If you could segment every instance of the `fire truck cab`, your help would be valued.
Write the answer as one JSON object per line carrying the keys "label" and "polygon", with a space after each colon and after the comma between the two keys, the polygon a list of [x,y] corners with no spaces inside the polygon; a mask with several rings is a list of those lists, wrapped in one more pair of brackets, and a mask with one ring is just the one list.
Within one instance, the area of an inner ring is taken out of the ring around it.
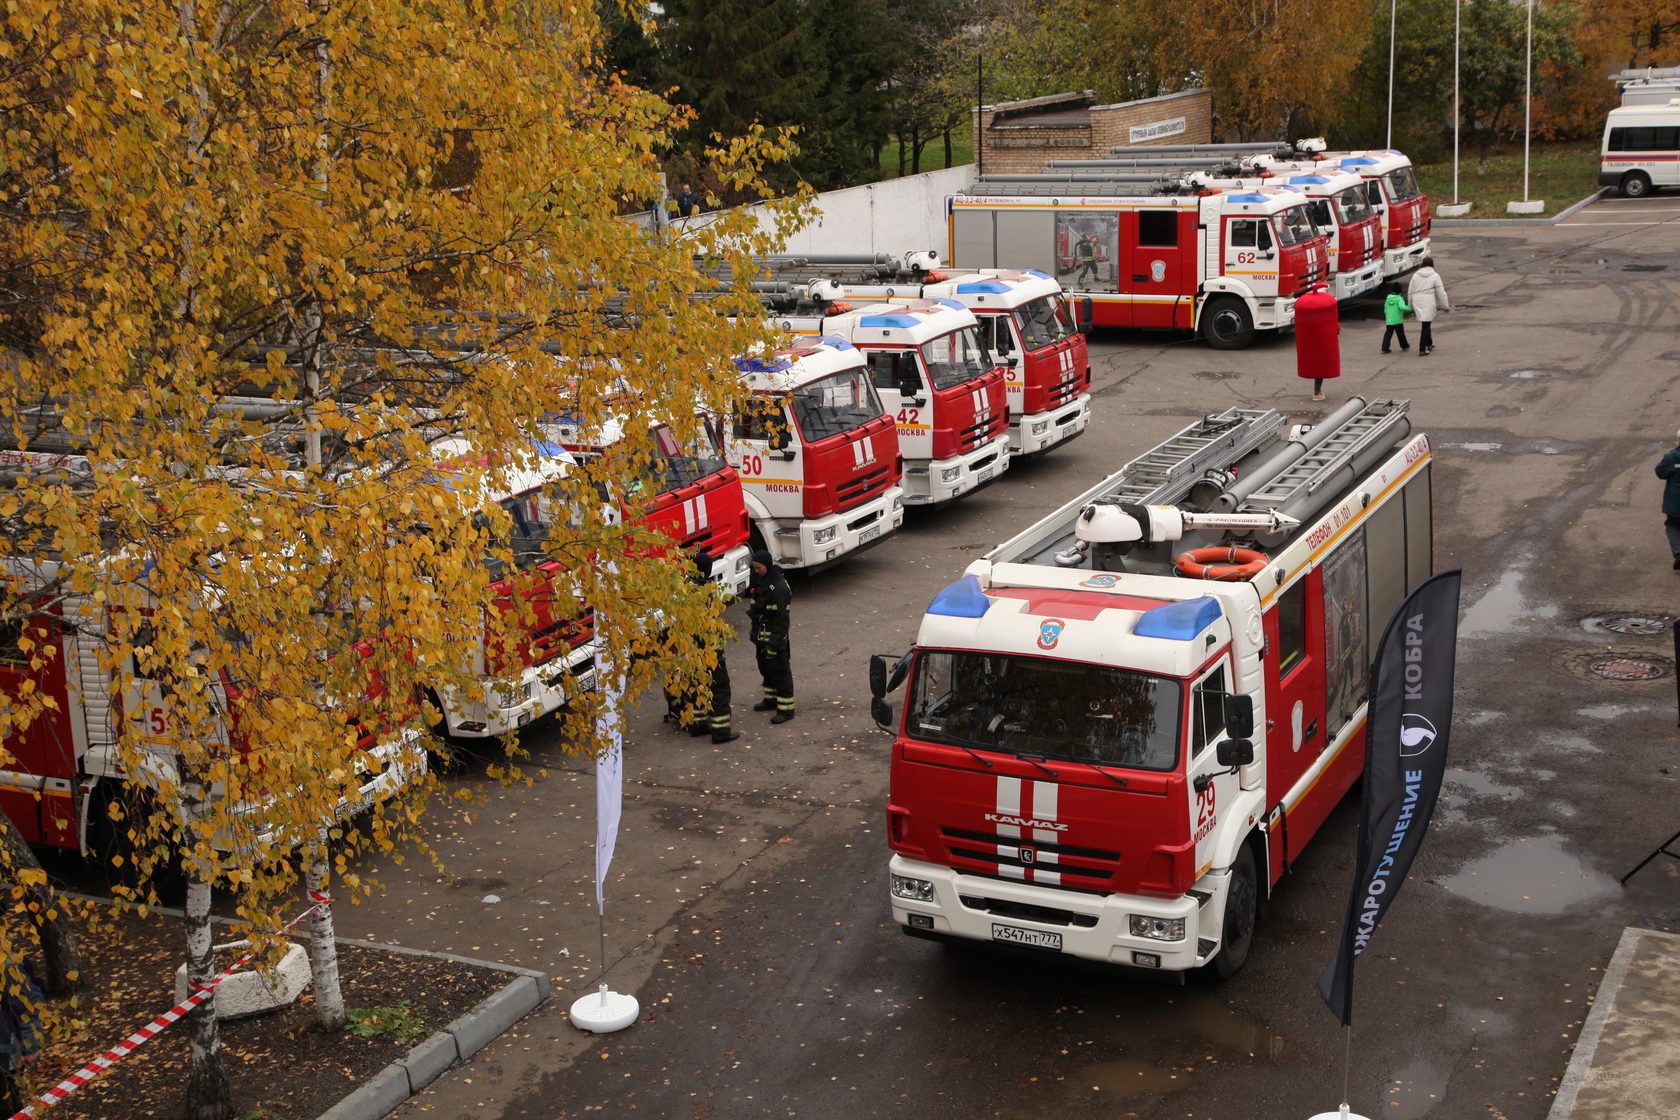
{"label": "fire truck cab", "polygon": [[[894,734],[888,806],[889,900],[893,919],[909,934],[1057,953],[1156,973],[1205,967],[1227,977],[1244,963],[1262,902],[1362,771],[1370,647],[1406,594],[1430,574],[1432,555],[1429,441],[1410,432],[1405,402],[1354,399],[1314,427],[1285,434],[1280,413],[1231,409],[1191,425],[990,553],[934,598],[910,653],[895,662],[878,654],[869,665],[875,719]],[[886,695],[907,680],[902,710],[895,716]]]}
{"label": "fire truck cab", "polygon": [[895,422],[883,406],[861,352],[842,338],[805,339],[773,353],[734,360],[747,393],[734,413],[726,444],[727,457],[742,481],[755,544],[769,550],[783,568],[816,571],[881,540],[899,528],[903,520],[902,462]]}
{"label": "fire truck cab", "polygon": [[1357,175],[1365,182],[1368,200],[1380,219],[1383,236],[1383,276],[1390,281],[1415,271],[1430,252],[1431,213],[1428,196],[1419,187],[1411,160],[1398,150],[1327,152],[1312,159],[1293,161],[1258,158],[1255,165],[1305,174],[1323,174],[1331,170]]}
{"label": "fire truck cab", "polygon": [[1372,290],[1383,282],[1383,235],[1380,217],[1370,203],[1366,181],[1349,172],[1269,173],[1264,177],[1225,179],[1191,174],[1190,185],[1245,190],[1272,188],[1297,192],[1308,198],[1307,211],[1315,230],[1327,240],[1330,256],[1328,285],[1332,296],[1340,302]]}
{"label": "fire truck cab", "polygon": [[939,507],[991,482],[1008,470],[1010,458],[1005,372],[987,351],[974,314],[950,298],[887,300],[844,311],[834,304],[836,293],[824,281],[799,294],[803,307],[776,311],[772,322],[790,334],[845,339],[864,359],[882,403],[895,420],[903,467],[903,501],[905,505]]}

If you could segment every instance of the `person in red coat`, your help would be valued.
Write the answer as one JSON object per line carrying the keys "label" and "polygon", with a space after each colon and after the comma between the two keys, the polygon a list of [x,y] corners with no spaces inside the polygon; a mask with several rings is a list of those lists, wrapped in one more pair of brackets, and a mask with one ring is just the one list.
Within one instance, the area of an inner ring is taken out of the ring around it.
{"label": "person in red coat", "polygon": [[1294,308],[1298,377],[1313,380],[1313,401],[1324,401],[1323,382],[1340,376],[1339,345],[1339,324],[1337,302],[1322,285],[1298,298]]}

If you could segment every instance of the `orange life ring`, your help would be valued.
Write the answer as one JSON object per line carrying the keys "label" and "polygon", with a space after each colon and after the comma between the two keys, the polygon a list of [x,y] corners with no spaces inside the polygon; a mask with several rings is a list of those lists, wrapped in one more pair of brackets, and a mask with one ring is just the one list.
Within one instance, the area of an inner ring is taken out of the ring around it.
{"label": "orange life ring", "polygon": [[1204,547],[1182,553],[1174,558],[1174,565],[1180,574],[1196,578],[1223,581],[1242,581],[1257,575],[1269,564],[1269,558],[1263,553],[1253,549],[1238,547]]}

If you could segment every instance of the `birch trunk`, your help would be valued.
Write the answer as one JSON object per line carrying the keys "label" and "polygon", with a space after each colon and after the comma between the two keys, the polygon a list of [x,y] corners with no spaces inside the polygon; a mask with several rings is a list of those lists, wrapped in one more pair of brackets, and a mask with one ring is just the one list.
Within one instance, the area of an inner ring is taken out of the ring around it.
{"label": "birch trunk", "polygon": [[304,855],[306,887],[309,904],[320,906],[310,917],[310,930],[313,941],[310,956],[318,1026],[324,1031],[335,1032],[344,1028],[347,1022],[336,951],[335,926],[330,904],[330,867],[329,856],[324,842],[310,846]]}
{"label": "birch trunk", "polygon": [[[220,1057],[221,1045],[215,998],[213,994],[188,1015],[186,1025],[190,1047],[190,1060],[182,1114],[188,1120],[228,1120],[232,1116],[231,1087]],[[184,921],[187,949],[187,978],[192,992],[208,983],[215,973],[211,916],[212,886],[202,880],[195,866],[187,890]]]}
{"label": "birch trunk", "polygon": [[0,845],[4,846],[9,866],[14,873],[26,869],[35,872],[24,892],[29,917],[35,929],[43,955],[42,984],[45,994],[55,999],[62,998],[87,987],[85,972],[74,928],[45,883],[46,875],[34,853],[16,831],[9,818],[0,813]]}

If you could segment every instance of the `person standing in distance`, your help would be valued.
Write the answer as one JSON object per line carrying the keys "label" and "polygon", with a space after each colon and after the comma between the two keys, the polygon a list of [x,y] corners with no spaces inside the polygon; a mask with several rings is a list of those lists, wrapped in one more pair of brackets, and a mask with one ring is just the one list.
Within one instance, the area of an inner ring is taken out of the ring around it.
{"label": "person standing in distance", "polygon": [[1420,356],[1425,356],[1433,352],[1432,322],[1438,312],[1450,312],[1451,308],[1444,286],[1439,275],[1434,269],[1432,256],[1426,256],[1418,270],[1414,273],[1409,283],[1407,297],[1420,325],[1420,334],[1418,348]]}
{"label": "person standing in distance", "polygon": [[[713,743],[719,744],[731,742],[740,738],[740,733],[732,730],[732,691],[724,648],[720,645],[714,649],[715,660],[711,668],[707,706],[708,714],[704,720],[698,720],[689,728],[691,735],[700,736],[709,732]],[[701,550],[694,553],[695,577],[697,582],[710,586],[714,559],[708,552]]]}
{"label": "person standing in distance", "polygon": [[750,636],[755,648],[763,689],[763,698],[753,707],[755,711],[776,711],[770,723],[778,724],[793,720],[795,713],[794,687],[791,667],[790,618],[791,592],[782,569],[775,564],[769,551],[757,550],[751,556],[751,577],[747,591]]}
{"label": "person standing in distance", "polygon": [[1655,468],[1655,473],[1658,478],[1665,480],[1665,487],[1662,508],[1665,518],[1665,529],[1673,560],[1673,569],[1680,572],[1680,433],[1676,433],[1677,446],[1665,453]]}

